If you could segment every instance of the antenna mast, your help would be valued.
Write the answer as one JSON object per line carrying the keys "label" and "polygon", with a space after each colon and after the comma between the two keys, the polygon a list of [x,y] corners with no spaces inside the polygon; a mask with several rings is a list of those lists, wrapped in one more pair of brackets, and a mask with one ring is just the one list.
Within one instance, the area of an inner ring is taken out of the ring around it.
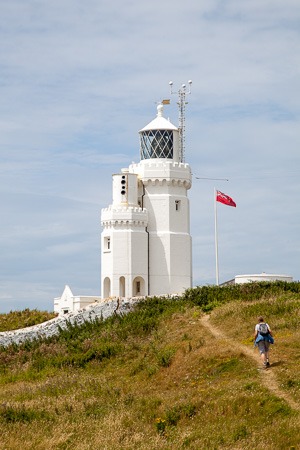
{"label": "antenna mast", "polygon": [[[180,162],[185,162],[185,105],[189,102],[186,102],[186,95],[191,93],[191,86],[192,82],[190,79],[188,82],[189,87],[187,92],[186,84],[182,84],[178,92],[178,96],[179,98],[177,103],[179,108],[179,156]],[[169,82],[171,94],[177,94],[172,89],[173,85],[172,81]]]}

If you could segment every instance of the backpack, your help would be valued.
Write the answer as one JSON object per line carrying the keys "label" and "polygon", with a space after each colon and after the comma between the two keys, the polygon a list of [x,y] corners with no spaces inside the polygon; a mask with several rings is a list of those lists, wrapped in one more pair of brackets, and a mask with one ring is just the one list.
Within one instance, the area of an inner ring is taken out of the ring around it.
{"label": "backpack", "polygon": [[258,331],[261,336],[266,336],[269,334],[269,330],[268,327],[266,323],[260,323],[258,327]]}

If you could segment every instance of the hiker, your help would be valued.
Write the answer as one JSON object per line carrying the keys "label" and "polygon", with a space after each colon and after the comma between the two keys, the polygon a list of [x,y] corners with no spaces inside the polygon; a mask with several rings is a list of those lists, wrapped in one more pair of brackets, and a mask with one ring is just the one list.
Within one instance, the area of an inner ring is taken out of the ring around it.
{"label": "hiker", "polygon": [[258,319],[258,322],[255,327],[255,335],[254,333],[255,346],[259,346],[258,347],[260,353],[264,368],[270,367],[269,356],[269,349],[270,343],[274,344],[274,340],[272,336],[272,332],[268,324],[264,320],[264,319],[261,315]]}

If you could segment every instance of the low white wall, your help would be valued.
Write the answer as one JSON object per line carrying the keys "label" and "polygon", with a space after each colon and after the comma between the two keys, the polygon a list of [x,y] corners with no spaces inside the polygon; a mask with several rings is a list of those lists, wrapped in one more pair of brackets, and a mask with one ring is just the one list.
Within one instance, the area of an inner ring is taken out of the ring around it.
{"label": "low white wall", "polygon": [[138,303],[142,299],[118,299],[116,298],[100,302],[100,304],[94,303],[81,310],[63,315],[40,324],[25,328],[12,331],[0,332],[0,346],[8,347],[11,344],[20,344],[26,341],[30,341],[37,339],[50,337],[58,334],[60,328],[63,329],[67,328],[67,323],[80,325],[88,321],[92,321],[98,318],[106,319],[114,314],[124,314],[130,312],[134,304]]}

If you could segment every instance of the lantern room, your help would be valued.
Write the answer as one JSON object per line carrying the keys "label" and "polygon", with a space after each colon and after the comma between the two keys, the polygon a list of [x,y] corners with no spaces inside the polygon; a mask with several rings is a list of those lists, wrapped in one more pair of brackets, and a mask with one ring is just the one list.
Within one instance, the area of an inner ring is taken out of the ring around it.
{"label": "lantern room", "polygon": [[157,107],[157,117],[139,132],[140,136],[140,150],[141,160],[158,158],[159,159],[170,159],[175,161],[179,161],[179,130],[167,119],[163,117],[163,104],[160,103]]}

